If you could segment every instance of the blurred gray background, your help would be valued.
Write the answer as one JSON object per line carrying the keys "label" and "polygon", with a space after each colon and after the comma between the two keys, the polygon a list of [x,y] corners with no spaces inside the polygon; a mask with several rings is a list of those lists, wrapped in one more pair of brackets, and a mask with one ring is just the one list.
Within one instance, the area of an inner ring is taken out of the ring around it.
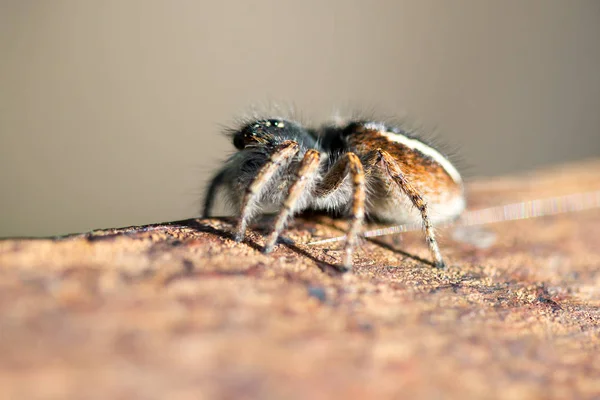
{"label": "blurred gray background", "polygon": [[197,215],[205,180],[233,148],[220,133],[220,124],[228,124],[255,103],[280,102],[293,105],[308,121],[321,122],[339,107],[349,110],[364,108],[386,115],[405,116],[429,129],[435,128],[444,141],[458,148],[472,175],[495,175],[600,155],[600,2],[595,0],[431,1],[212,1],[120,0],[86,1],[0,0],[0,236],[57,234],[186,218]]}

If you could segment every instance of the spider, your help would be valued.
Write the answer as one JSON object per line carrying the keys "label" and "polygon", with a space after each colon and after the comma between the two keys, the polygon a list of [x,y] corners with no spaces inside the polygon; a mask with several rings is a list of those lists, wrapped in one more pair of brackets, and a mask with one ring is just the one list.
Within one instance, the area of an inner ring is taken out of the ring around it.
{"label": "spider", "polygon": [[352,268],[352,256],[366,216],[379,221],[398,223],[412,223],[422,221],[425,237],[435,266],[443,269],[444,263],[435,236],[433,224],[450,220],[461,214],[466,205],[461,175],[448,159],[435,149],[399,128],[382,123],[363,120],[355,120],[339,124],[326,124],[318,128],[306,127],[295,121],[275,118],[253,120],[230,132],[234,145],[238,151],[230,157],[212,179],[207,189],[203,215],[209,217],[219,187],[226,187],[229,198],[240,212],[235,230],[235,240],[239,242],[243,240],[249,222],[263,207],[278,210],[272,231],[266,240],[265,253],[271,252],[288,221],[295,213],[307,210],[321,210],[348,215],[350,220],[341,264],[348,270]]}

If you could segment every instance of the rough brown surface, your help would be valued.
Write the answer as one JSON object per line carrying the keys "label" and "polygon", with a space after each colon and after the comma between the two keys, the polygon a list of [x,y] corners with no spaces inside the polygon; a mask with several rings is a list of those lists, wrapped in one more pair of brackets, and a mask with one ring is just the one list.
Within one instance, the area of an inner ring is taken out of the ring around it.
{"label": "rough brown surface", "polygon": [[[0,241],[0,398],[157,399],[250,398],[285,399],[422,397],[439,398],[591,398],[600,396],[600,209],[557,216],[505,223],[459,231],[448,228],[442,232],[442,250],[450,266],[442,272],[419,260],[428,258],[428,251],[419,232],[364,243],[355,255],[356,272],[342,275],[334,268],[340,257],[337,244],[310,247],[303,244],[315,237],[339,236],[343,222],[317,217],[297,221],[285,235],[297,244],[279,245],[271,256],[261,254],[262,237],[252,232],[244,244],[234,244],[229,235],[230,222],[221,219],[196,220],[101,231],[55,239],[20,239]],[[471,184],[470,200],[474,207],[600,189],[600,162],[590,162],[518,177]]]}

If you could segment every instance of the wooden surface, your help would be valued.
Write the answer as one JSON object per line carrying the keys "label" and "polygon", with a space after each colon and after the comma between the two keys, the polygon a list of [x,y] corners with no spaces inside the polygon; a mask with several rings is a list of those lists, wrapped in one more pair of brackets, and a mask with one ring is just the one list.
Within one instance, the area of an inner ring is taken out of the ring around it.
{"label": "wooden surface", "polygon": [[[279,245],[271,256],[261,254],[262,237],[254,231],[242,245],[230,240],[231,221],[217,219],[188,221],[100,231],[54,239],[17,239],[0,241],[0,399],[135,399],[262,398],[266,399],[395,398],[600,398],[600,210],[458,230],[447,228],[440,232],[442,250],[450,266],[442,272],[419,260],[429,256],[420,232],[363,243],[355,256],[355,273],[339,274],[334,266],[340,259],[339,244],[306,247],[308,240],[340,235],[344,222],[321,217],[297,220],[285,235],[296,244]],[[470,204],[477,207],[600,189],[600,162],[588,162],[520,176],[471,183]]]}

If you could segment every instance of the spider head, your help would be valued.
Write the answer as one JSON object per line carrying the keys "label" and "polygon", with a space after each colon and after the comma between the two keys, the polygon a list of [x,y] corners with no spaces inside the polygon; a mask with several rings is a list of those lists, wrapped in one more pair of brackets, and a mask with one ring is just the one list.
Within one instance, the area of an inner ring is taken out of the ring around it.
{"label": "spider head", "polygon": [[233,133],[233,144],[239,151],[249,147],[256,147],[274,145],[278,144],[286,140],[293,140],[310,145],[314,142],[309,132],[296,123],[287,120],[270,118],[252,121]]}
{"label": "spider head", "polygon": [[275,119],[264,119],[254,121],[246,125],[233,134],[233,144],[237,149],[241,150],[247,147],[254,147],[273,143],[275,138],[282,135],[282,134],[286,128],[286,121]]}

